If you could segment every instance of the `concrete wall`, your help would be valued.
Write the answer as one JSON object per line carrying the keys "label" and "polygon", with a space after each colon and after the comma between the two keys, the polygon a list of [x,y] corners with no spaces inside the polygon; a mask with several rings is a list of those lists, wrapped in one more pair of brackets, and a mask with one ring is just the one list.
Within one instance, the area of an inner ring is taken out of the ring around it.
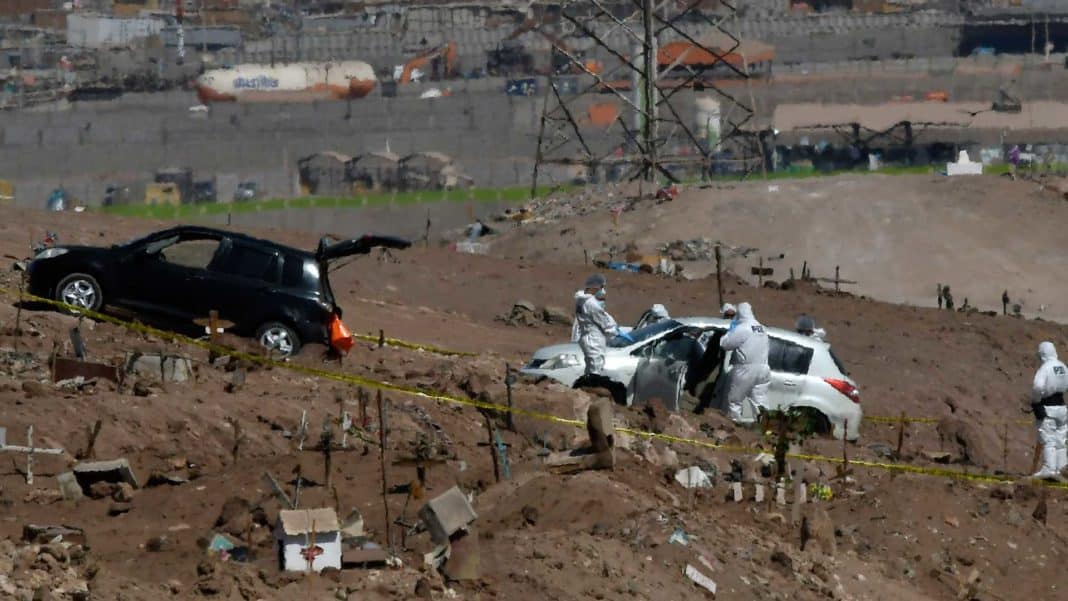
{"label": "concrete wall", "polygon": [[[53,188],[62,184],[84,203],[99,203],[107,184],[150,181],[154,170],[167,166],[187,166],[195,169],[197,179],[216,178],[220,200],[230,199],[238,181],[255,180],[268,196],[289,197],[297,192],[296,160],[320,150],[334,150],[350,155],[388,148],[401,156],[416,151],[439,151],[452,156],[479,187],[521,186],[530,183],[544,97],[506,97],[502,80],[449,81],[453,96],[429,100],[417,98],[420,92],[437,84],[414,84],[403,87],[398,98],[385,98],[377,94],[356,101],[282,105],[262,104],[214,104],[209,114],[193,114],[188,109],[197,102],[192,92],[127,95],[115,101],[67,104],[65,110],[8,112],[0,114],[0,178],[14,180],[18,204],[39,207]],[[947,91],[951,100],[992,102],[1000,87],[1015,79],[1014,90],[1025,99],[1062,99],[1068,95],[1068,74],[1063,67],[1063,56],[1056,56],[1048,66],[998,59],[933,59],[800,65],[775,71],[781,82],[752,82],[753,97],[760,115],[770,115],[779,103],[815,102],[879,104],[907,94],[921,100],[930,91]],[[590,127],[583,130],[589,144],[605,152],[622,138],[617,126],[605,131]],[[615,101],[611,95],[588,96],[575,106],[576,117],[582,119],[587,103]],[[687,91],[678,96],[681,114],[688,120],[693,110]],[[747,85],[739,81],[727,91],[748,103]]]}

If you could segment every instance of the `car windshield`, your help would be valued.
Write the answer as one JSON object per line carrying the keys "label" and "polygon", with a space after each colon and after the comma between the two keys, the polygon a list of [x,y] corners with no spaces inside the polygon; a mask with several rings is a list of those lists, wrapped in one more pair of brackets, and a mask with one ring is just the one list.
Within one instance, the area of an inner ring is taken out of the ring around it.
{"label": "car windshield", "polygon": [[115,245],[117,247],[131,247],[139,244],[144,242],[150,238],[155,236],[160,232],[154,232],[149,234],[148,234],[134,238],[125,242],[120,243]]}
{"label": "car windshield", "polygon": [[609,340],[608,345],[613,348],[624,348],[650,339],[681,326],[678,321],[668,319],[630,332],[623,336],[616,336]]}

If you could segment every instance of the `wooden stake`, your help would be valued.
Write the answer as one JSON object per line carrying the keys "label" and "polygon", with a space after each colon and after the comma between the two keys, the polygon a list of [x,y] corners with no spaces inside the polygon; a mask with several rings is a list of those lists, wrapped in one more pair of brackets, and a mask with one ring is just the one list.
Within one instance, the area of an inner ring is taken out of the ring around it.
{"label": "wooden stake", "polygon": [[97,420],[91,428],[87,426],[87,444],[86,448],[81,455],[80,459],[90,459],[94,458],[95,452],[95,444],[102,427],[102,420]]}
{"label": "wooden stake", "polygon": [[716,275],[717,290],[719,307],[723,307],[724,301],[722,278],[722,261],[721,248],[718,243],[715,247]]}
{"label": "wooden stake", "polygon": [[836,292],[840,292],[840,266],[836,265],[835,272],[835,288]]}
{"label": "wooden stake", "polygon": [[388,501],[388,465],[386,457],[388,438],[387,440],[388,417],[387,413],[388,407],[388,401],[383,401],[382,393],[380,389],[377,394],[377,404],[379,416],[380,440],[380,460],[382,479],[382,496],[385,519],[385,531],[387,547],[392,554],[393,548],[393,540],[391,528],[391,522]]}
{"label": "wooden stake", "polygon": [[331,486],[331,474],[333,435],[329,416],[324,417],[323,428],[320,438],[320,445],[324,460],[324,486],[329,490]]}
{"label": "wooden stake", "polygon": [[848,473],[849,461],[848,459],[847,448],[848,419],[845,419],[843,425],[842,451],[843,455],[843,478]]}
{"label": "wooden stake", "polygon": [[232,464],[236,465],[238,459],[243,436],[242,433],[242,429],[240,424],[234,417],[227,417],[226,420],[233,427],[234,433],[234,442],[231,450],[232,460]]}
{"label": "wooden stake", "polygon": [[495,479],[496,482],[500,482],[500,468],[498,458],[498,451],[496,447],[491,416],[489,411],[483,411],[483,414],[486,420],[486,424],[488,435],[488,445],[490,449]]}
{"label": "wooden stake", "polygon": [[760,256],[758,260],[758,287],[763,288],[764,261],[763,256]]}
{"label": "wooden stake", "polygon": [[906,415],[904,411],[902,411],[899,418],[899,423],[897,443],[896,454],[896,458],[900,459],[902,457],[904,434],[905,431]]}
{"label": "wooden stake", "polygon": [[20,273],[19,286],[19,301],[17,305],[15,330],[14,330],[13,335],[17,337],[22,336],[21,323],[21,313],[24,300],[24,293],[26,278],[25,272],[24,271]]}
{"label": "wooden stake", "polygon": [[513,375],[510,364],[506,364],[506,374],[505,381],[507,393],[507,403],[508,407],[507,424],[509,431],[516,432],[516,427],[514,422],[513,403],[513,395],[512,386],[514,382]]}
{"label": "wooden stake", "polygon": [[209,312],[208,324],[209,322],[209,339],[212,347],[209,351],[209,363],[213,365],[218,356],[215,349],[218,343],[219,315],[217,310],[212,309]]}
{"label": "wooden stake", "polygon": [[295,469],[296,481],[293,499],[294,509],[299,507],[301,488],[302,490],[302,467],[300,463],[298,463]]}
{"label": "wooden stake", "polygon": [[308,421],[307,420],[307,411],[302,409],[302,414],[298,429],[298,451],[303,451],[303,447],[306,437]]}
{"label": "wooden stake", "polygon": [[284,491],[278,482],[269,471],[265,471],[263,475],[268,482],[275,493],[284,504],[284,505],[290,509],[297,509],[295,504]]}
{"label": "wooden stake", "polygon": [[385,343],[384,330],[380,329],[379,333],[378,348],[380,349],[384,347]]}
{"label": "wooden stake", "polygon": [[1001,440],[1003,447],[1003,472],[1008,473],[1007,465],[1008,447],[1008,424],[1004,422],[1002,429],[1002,433]]}
{"label": "wooden stake", "polygon": [[370,421],[368,413],[368,408],[369,396],[366,390],[362,387],[358,389],[358,394],[359,412],[361,427],[366,430],[370,426]]}
{"label": "wooden stake", "polygon": [[33,433],[34,429],[33,425],[29,425],[27,429],[27,435],[26,433],[28,451],[27,456],[27,464],[26,481],[28,485],[33,485],[33,459],[35,451],[33,441]]}

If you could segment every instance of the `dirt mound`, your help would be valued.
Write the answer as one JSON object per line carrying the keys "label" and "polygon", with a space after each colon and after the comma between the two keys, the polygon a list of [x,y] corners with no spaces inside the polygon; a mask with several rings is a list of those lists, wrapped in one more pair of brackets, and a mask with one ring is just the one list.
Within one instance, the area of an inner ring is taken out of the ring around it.
{"label": "dirt mound", "polygon": [[791,268],[799,277],[805,264],[815,277],[833,278],[838,266],[843,279],[858,281],[846,289],[882,300],[925,306],[936,305],[936,284],[950,284],[958,308],[967,299],[971,306],[1002,312],[1001,294],[1007,290],[1012,304],[1021,303],[1024,314],[1068,322],[1068,288],[1062,281],[1048,276],[1048,266],[1058,263],[1063,246],[1061,225],[1068,217],[1068,205],[1056,194],[1037,192],[1034,184],[990,176],[965,178],[862,175],[715,185],[707,189],[689,188],[671,203],[642,202],[615,217],[617,203],[607,201],[579,216],[564,210],[548,213],[559,220],[506,231],[491,247],[491,253],[518,259],[574,264],[585,254],[614,248],[616,261],[624,261],[627,247],[649,255],[668,244],[682,258],[709,258],[709,245],[721,241],[726,268],[747,276],[760,257],[775,271],[774,281],[786,279]]}

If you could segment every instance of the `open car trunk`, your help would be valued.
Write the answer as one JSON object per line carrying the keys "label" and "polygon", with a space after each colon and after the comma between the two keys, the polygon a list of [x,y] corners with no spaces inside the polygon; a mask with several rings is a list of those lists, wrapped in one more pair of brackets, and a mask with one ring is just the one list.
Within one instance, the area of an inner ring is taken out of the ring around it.
{"label": "open car trunk", "polygon": [[359,254],[368,254],[373,248],[386,248],[405,249],[411,246],[411,242],[400,237],[372,235],[365,235],[357,238],[335,241],[328,237],[321,238],[316,253],[316,259],[324,268],[329,261]]}

